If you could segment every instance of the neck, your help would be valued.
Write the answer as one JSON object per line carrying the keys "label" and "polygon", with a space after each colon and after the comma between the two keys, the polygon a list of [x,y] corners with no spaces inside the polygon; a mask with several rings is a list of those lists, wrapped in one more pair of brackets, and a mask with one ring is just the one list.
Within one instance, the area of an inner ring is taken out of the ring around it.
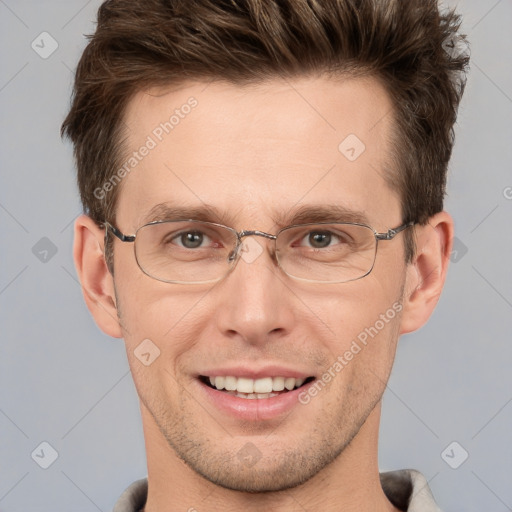
{"label": "neck", "polygon": [[399,512],[387,499],[381,487],[377,460],[378,448],[377,444],[380,413],[380,402],[369,416],[358,433],[342,453],[330,464],[305,483],[297,487],[281,491],[257,494],[240,492],[223,488],[208,481],[196,473],[178,457],[162,435],[149,412],[142,405],[142,413],[145,436],[148,467],[148,499],[143,512],[159,512],[163,510],[171,512],[181,510],[193,511],[207,510],[211,512],[233,512],[241,510],[252,512],[271,509],[275,512],[302,512],[306,510],[321,510],[325,512],[337,512],[341,510],[345,512]]}

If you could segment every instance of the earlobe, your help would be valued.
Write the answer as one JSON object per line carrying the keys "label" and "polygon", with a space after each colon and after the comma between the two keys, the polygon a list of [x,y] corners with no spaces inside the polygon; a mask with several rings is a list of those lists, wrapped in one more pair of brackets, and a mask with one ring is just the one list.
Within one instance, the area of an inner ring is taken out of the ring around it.
{"label": "earlobe", "polygon": [[107,267],[104,256],[104,230],[98,227],[96,223],[89,217],[82,214],[75,222],[74,231],[74,260],[86,304],[99,328],[109,336],[121,338],[122,332],[117,312],[113,278]]}
{"label": "earlobe", "polygon": [[431,217],[427,225],[415,227],[416,233],[416,252],[412,262],[408,266],[403,302],[403,311],[400,334],[412,332],[424,325],[434,310],[444,286],[453,242],[453,219],[448,213],[443,211]]}

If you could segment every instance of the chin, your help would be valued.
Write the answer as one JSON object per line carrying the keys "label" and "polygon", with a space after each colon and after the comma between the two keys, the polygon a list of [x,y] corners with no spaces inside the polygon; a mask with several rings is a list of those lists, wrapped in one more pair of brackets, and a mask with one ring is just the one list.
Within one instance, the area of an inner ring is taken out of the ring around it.
{"label": "chin", "polygon": [[258,469],[237,467],[228,468],[224,465],[216,468],[208,467],[192,467],[196,472],[211,483],[230,490],[245,493],[270,493],[284,491],[299,486],[314,476],[323,468],[325,464],[320,464],[317,468],[309,461],[301,460],[301,457],[294,457],[295,460],[288,458],[282,461],[279,467],[262,467]]}
{"label": "chin", "polygon": [[340,440],[326,439],[308,443],[304,440],[298,447],[264,447],[256,441],[247,443],[240,449],[233,449],[233,443],[224,450],[208,441],[196,443],[186,442],[181,438],[179,443],[168,437],[168,442],[180,459],[202,478],[220,487],[242,493],[270,493],[288,490],[305,483],[316,475],[336,459],[348,443]]}

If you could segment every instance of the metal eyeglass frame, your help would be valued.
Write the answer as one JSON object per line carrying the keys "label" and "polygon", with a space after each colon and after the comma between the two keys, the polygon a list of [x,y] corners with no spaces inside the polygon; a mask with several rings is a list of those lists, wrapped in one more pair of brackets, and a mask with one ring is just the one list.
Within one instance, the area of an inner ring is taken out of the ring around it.
{"label": "metal eyeglass frame", "polygon": [[[229,230],[237,236],[237,244],[227,260],[232,261],[239,255],[239,249],[242,244],[242,239],[247,236],[259,236],[276,241],[281,232],[291,228],[312,225],[332,224],[361,226],[370,229],[373,233],[376,240],[375,254],[374,261],[371,268],[366,273],[359,277],[345,281],[320,281],[301,278],[291,275],[282,269],[285,274],[297,280],[316,283],[331,284],[340,284],[361,279],[367,276],[374,268],[379,241],[387,241],[391,240],[398,234],[408,228],[416,224],[416,222],[412,221],[380,233],[370,226],[366,224],[356,223],[322,222],[291,225],[281,228],[275,236],[271,234],[257,230],[243,230],[239,232],[233,228],[217,223],[202,221],[195,219],[174,219],[170,220],[159,220],[150,222],[139,227],[133,235],[126,235],[113,225],[105,220],[103,224],[106,229],[105,238],[106,240],[108,231],[112,232],[121,242],[134,243],[139,230],[147,226],[166,223],[177,222],[196,222],[219,227]],[[229,268],[225,274],[217,279],[208,281],[194,281],[190,282],[172,281],[160,279],[150,274],[143,269],[138,260],[134,247],[134,253],[137,264],[144,274],[158,281],[173,284],[200,284],[217,282],[224,278],[235,268],[236,264]],[[277,264],[280,266],[278,259]]]}

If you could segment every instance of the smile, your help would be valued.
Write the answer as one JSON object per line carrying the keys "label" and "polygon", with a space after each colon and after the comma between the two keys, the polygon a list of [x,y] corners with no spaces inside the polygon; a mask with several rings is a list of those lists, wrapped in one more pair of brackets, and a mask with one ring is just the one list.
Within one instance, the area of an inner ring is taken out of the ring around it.
{"label": "smile", "polygon": [[266,377],[255,379],[244,377],[237,377],[236,376],[201,376],[200,380],[205,384],[212,388],[232,396],[245,399],[266,399],[276,397],[289,392],[295,390],[312,381],[315,377],[303,378],[299,378],[279,376],[273,377]]}

